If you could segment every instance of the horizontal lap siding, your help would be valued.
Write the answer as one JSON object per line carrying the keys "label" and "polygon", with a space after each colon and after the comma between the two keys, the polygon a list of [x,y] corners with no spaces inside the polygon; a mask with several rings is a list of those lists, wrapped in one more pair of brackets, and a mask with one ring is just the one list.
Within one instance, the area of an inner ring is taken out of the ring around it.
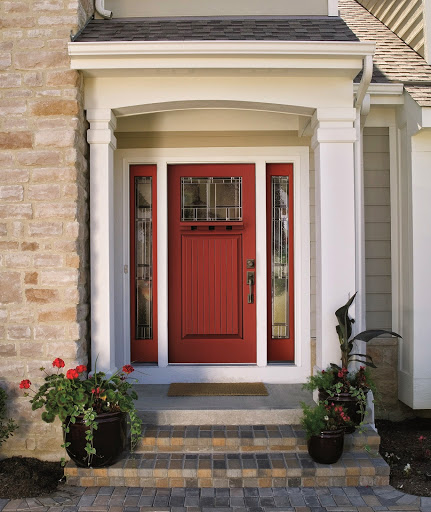
{"label": "horizontal lap siding", "polygon": [[389,134],[387,128],[365,128],[364,133],[364,191],[365,213],[365,244],[366,296],[366,316],[367,328],[378,328],[391,329],[392,325],[391,266],[391,234],[390,201],[389,143]]}

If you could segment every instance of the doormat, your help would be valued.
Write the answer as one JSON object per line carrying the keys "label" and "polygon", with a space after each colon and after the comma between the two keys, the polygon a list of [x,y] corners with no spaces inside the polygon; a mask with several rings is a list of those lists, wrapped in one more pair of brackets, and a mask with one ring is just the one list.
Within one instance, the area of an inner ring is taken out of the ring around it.
{"label": "doormat", "polygon": [[268,392],[264,384],[259,382],[255,383],[171,383],[167,395],[171,397],[186,396],[268,396]]}

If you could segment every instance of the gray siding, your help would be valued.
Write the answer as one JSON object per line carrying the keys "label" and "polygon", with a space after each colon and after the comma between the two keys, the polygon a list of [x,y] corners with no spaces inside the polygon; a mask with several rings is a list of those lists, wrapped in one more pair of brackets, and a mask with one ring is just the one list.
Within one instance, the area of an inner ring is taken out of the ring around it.
{"label": "gray siding", "polygon": [[364,191],[365,213],[365,235],[366,243],[365,247],[366,269],[366,316],[367,328],[378,328],[391,329],[392,324],[391,267],[391,231],[390,198],[389,147],[389,132],[387,128],[365,128],[364,133]]}

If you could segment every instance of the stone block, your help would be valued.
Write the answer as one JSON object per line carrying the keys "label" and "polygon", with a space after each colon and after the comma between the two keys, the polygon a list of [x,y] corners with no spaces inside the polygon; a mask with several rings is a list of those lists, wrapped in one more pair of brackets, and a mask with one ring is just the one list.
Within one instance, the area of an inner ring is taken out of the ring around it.
{"label": "stone block", "polygon": [[24,251],[37,251],[39,248],[39,244],[36,242],[22,242],[21,245],[21,250]]}
{"label": "stone block", "polygon": [[35,50],[35,51],[20,52],[15,54],[15,68],[19,70],[45,69],[52,68],[65,68],[69,65],[67,52],[57,51]]}
{"label": "stone block", "polygon": [[7,116],[15,114],[22,114],[26,112],[27,107],[26,100],[22,99],[12,99],[0,99],[0,115]]}
{"label": "stone block", "polygon": [[24,282],[25,284],[34,285],[38,283],[38,273],[36,272],[26,272],[24,278]]}
{"label": "stone block", "polygon": [[21,283],[21,277],[19,272],[0,272],[0,303],[2,304],[17,303],[22,302]]}
{"label": "stone block", "polygon": [[17,355],[16,345],[12,343],[0,343],[0,357],[12,357]]}
{"label": "stone block", "polygon": [[53,166],[58,167],[61,162],[61,153],[57,151],[31,150],[32,151],[21,152],[17,154],[16,158],[19,164],[27,166],[44,166],[42,167]]}
{"label": "stone block", "polygon": [[25,325],[10,325],[7,329],[7,339],[10,340],[29,340],[31,337],[31,329],[29,326]]}
{"label": "stone block", "polygon": [[[30,302],[40,304],[54,303],[59,301],[59,293],[57,289],[30,288],[30,289],[25,290],[25,294],[27,302]],[[1,284],[1,277],[0,282]]]}
{"label": "stone block", "polygon": [[77,207],[76,203],[72,202],[73,203],[68,202],[66,203],[46,203],[39,205],[35,205],[35,218],[52,218],[68,220],[72,220],[76,218],[77,211]]}
{"label": "stone block", "polygon": [[58,199],[60,196],[60,186],[55,184],[42,184],[38,185],[30,185],[28,188],[28,199],[36,201],[52,201]]}
{"label": "stone block", "polygon": [[69,308],[55,309],[41,312],[38,316],[38,322],[51,322],[58,321],[71,322],[76,320],[77,313],[76,308],[72,307],[67,307]]}
{"label": "stone block", "polygon": [[36,325],[34,328],[34,340],[41,340],[52,341],[60,340],[65,338],[65,327],[61,325]]}
{"label": "stone block", "polygon": [[47,72],[46,78],[46,82],[48,86],[70,86],[75,87],[80,84],[80,77],[78,72],[74,70],[69,70],[65,71],[53,71]]}
{"label": "stone block", "polygon": [[32,254],[28,253],[13,253],[9,254],[4,254],[4,267],[21,268],[28,268],[32,263],[32,258],[33,260]]}
{"label": "stone block", "polygon": [[24,84],[29,87],[39,87],[43,85],[43,73],[39,72],[30,71],[30,72],[23,73],[23,76]]}
{"label": "stone block", "polygon": [[20,87],[21,85],[22,78],[20,73],[0,73],[0,88],[7,88]]}
{"label": "stone block", "polygon": [[78,281],[78,272],[75,270],[71,270],[48,270],[40,272],[40,281],[43,286],[53,286],[72,285],[76,285]]}
{"label": "stone block", "polygon": [[60,222],[34,222],[29,224],[28,229],[28,233],[30,236],[41,237],[47,237],[58,236],[63,233],[63,224]]}
{"label": "stone block", "polygon": [[23,183],[28,182],[29,178],[29,171],[25,170],[17,169],[6,169],[8,166],[8,160],[2,157],[8,156],[5,154],[0,154],[0,182],[17,183]]}
{"label": "stone block", "polygon": [[31,132],[25,131],[18,131],[14,132],[0,132],[0,149],[10,149],[14,150],[19,149],[32,148],[33,143],[32,140],[32,136]]}
{"label": "stone block", "polygon": [[1,242],[0,243],[0,251],[4,251],[17,250],[19,246],[19,244],[18,242],[10,241],[3,241]]}
{"label": "stone block", "polygon": [[21,204],[0,204],[0,218],[5,219],[9,218],[10,219],[17,218],[24,219],[28,219],[32,218],[33,212],[31,204],[25,204],[19,203]]}
{"label": "stone block", "polygon": [[0,200],[7,201],[22,201],[24,194],[23,187],[20,185],[5,185],[0,187]]}
{"label": "stone block", "polygon": [[38,100],[31,104],[30,111],[32,115],[40,116],[77,115],[79,112],[79,106],[76,100],[53,98],[43,98],[45,99]]}
{"label": "stone block", "polygon": [[43,146],[56,147],[60,148],[73,146],[74,141],[75,137],[75,132],[72,130],[44,130],[36,132],[35,137],[35,146]]}

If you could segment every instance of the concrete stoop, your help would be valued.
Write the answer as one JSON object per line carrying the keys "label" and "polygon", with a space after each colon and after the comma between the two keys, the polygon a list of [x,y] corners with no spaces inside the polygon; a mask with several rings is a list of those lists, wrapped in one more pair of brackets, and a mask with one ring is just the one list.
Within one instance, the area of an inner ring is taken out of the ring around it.
{"label": "concrete stoop", "polygon": [[332,465],[317,464],[308,455],[304,433],[298,425],[288,425],[168,426],[145,426],[142,439],[135,453],[125,455],[119,462],[106,469],[78,468],[70,461],[64,469],[68,484],[86,486],[116,486],[170,488],[183,487],[205,487],[226,488],[249,487],[379,486],[389,484],[389,467],[378,453],[380,438],[373,429],[367,428],[364,432],[346,435],[344,452],[340,461]]}

